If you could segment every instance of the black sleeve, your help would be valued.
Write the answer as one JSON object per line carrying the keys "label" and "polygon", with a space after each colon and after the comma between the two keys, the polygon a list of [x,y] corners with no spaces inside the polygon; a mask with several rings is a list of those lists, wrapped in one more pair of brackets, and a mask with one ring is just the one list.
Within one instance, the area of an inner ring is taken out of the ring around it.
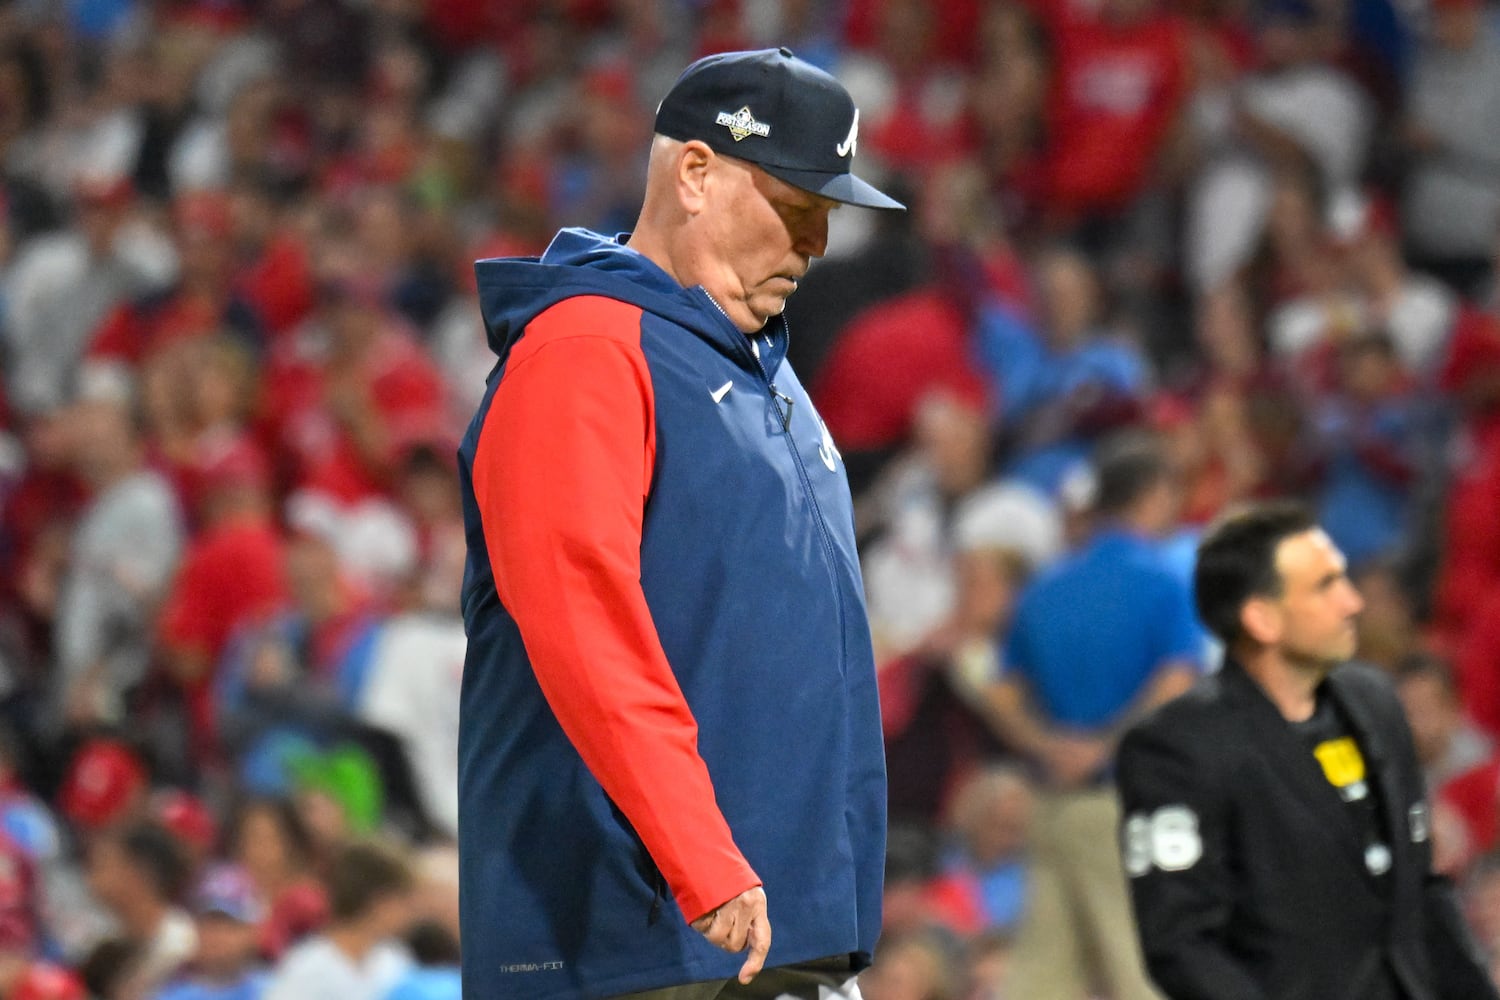
{"label": "black sleeve", "polygon": [[1451,883],[1441,875],[1429,873],[1426,880],[1424,899],[1426,942],[1437,996],[1442,1000],[1500,1000],[1500,993],[1485,969],[1457,904]]}
{"label": "black sleeve", "polygon": [[[1452,883],[1448,878],[1431,870],[1430,841],[1424,840],[1419,858],[1425,869],[1423,892],[1424,937],[1436,995],[1441,1000],[1500,1000],[1500,994],[1486,968],[1460,909]],[[1420,773],[1410,726],[1392,690],[1386,700],[1393,713],[1394,728],[1413,784],[1419,782]]]}
{"label": "black sleeve", "polygon": [[1225,857],[1229,838],[1224,807],[1188,745],[1193,737],[1177,732],[1170,737],[1149,722],[1127,734],[1118,753],[1117,775],[1123,809],[1122,847],[1143,953],[1152,979],[1171,1000],[1268,1000],[1256,981],[1226,947],[1224,936],[1231,914],[1233,888]]}

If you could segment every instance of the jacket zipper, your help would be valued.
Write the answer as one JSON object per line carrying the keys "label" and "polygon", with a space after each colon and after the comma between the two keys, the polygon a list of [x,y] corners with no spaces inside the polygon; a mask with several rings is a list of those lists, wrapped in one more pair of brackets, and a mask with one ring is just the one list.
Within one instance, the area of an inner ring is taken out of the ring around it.
{"label": "jacket zipper", "polygon": [[[844,600],[837,570],[838,560],[823,516],[806,469],[790,432],[792,411],[795,401],[777,388],[767,372],[752,338],[746,337],[747,349],[763,381],[768,387],[773,403],[781,418],[783,433],[806,496],[813,510],[820,540],[833,584],[838,615],[840,650],[840,673],[844,673],[848,655],[847,647]],[[700,286],[703,296],[729,321],[728,315],[714,298]],[[781,403],[786,403],[783,411]]]}

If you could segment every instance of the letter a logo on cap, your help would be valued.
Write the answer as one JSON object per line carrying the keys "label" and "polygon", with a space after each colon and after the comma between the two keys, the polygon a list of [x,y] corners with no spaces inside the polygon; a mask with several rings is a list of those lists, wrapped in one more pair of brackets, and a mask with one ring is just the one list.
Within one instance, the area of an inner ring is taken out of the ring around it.
{"label": "letter a logo on cap", "polygon": [[856,107],[849,132],[845,139],[836,146],[836,153],[841,157],[853,156],[857,147],[857,138],[859,122],[859,112]]}

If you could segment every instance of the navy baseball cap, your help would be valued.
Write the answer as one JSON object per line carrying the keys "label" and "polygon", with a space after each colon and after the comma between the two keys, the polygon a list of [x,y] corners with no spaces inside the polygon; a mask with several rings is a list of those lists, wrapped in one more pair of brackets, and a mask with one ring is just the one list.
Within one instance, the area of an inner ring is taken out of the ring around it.
{"label": "navy baseball cap", "polygon": [[681,141],[700,140],[716,151],[752,163],[792,186],[839,202],[880,209],[905,209],[903,205],[850,172],[858,141],[858,111],[846,89],[833,77],[782,48],[722,53],[701,58],[685,70],[658,107],[654,132]]}

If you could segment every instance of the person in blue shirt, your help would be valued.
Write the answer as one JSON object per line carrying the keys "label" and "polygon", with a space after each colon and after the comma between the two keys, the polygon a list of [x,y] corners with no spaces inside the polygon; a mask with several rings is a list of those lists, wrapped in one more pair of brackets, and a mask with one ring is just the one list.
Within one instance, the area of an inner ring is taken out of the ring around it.
{"label": "person in blue shirt", "polygon": [[198,886],[192,902],[199,948],[187,973],[162,989],[154,1000],[261,1000],[268,977],[258,958],[260,926],[265,910],[248,875],[237,866],[225,864],[210,869]]}
{"label": "person in blue shirt", "polygon": [[1037,576],[1021,595],[1006,643],[1002,676],[985,699],[998,732],[1035,764],[1041,787],[1033,831],[1029,895],[1018,933],[1008,994],[1035,1000],[1081,1000],[1100,991],[1120,1000],[1158,997],[1145,974],[1134,935],[1124,875],[1116,845],[1118,809],[1110,768],[1118,736],[1144,711],[1187,689],[1198,674],[1201,640],[1187,584],[1166,562],[1159,542],[1177,522],[1181,489],[1174,469],[1155,438],[1129,433],[1106,440],[1096,454],[1095,534],[1081,549]]}

